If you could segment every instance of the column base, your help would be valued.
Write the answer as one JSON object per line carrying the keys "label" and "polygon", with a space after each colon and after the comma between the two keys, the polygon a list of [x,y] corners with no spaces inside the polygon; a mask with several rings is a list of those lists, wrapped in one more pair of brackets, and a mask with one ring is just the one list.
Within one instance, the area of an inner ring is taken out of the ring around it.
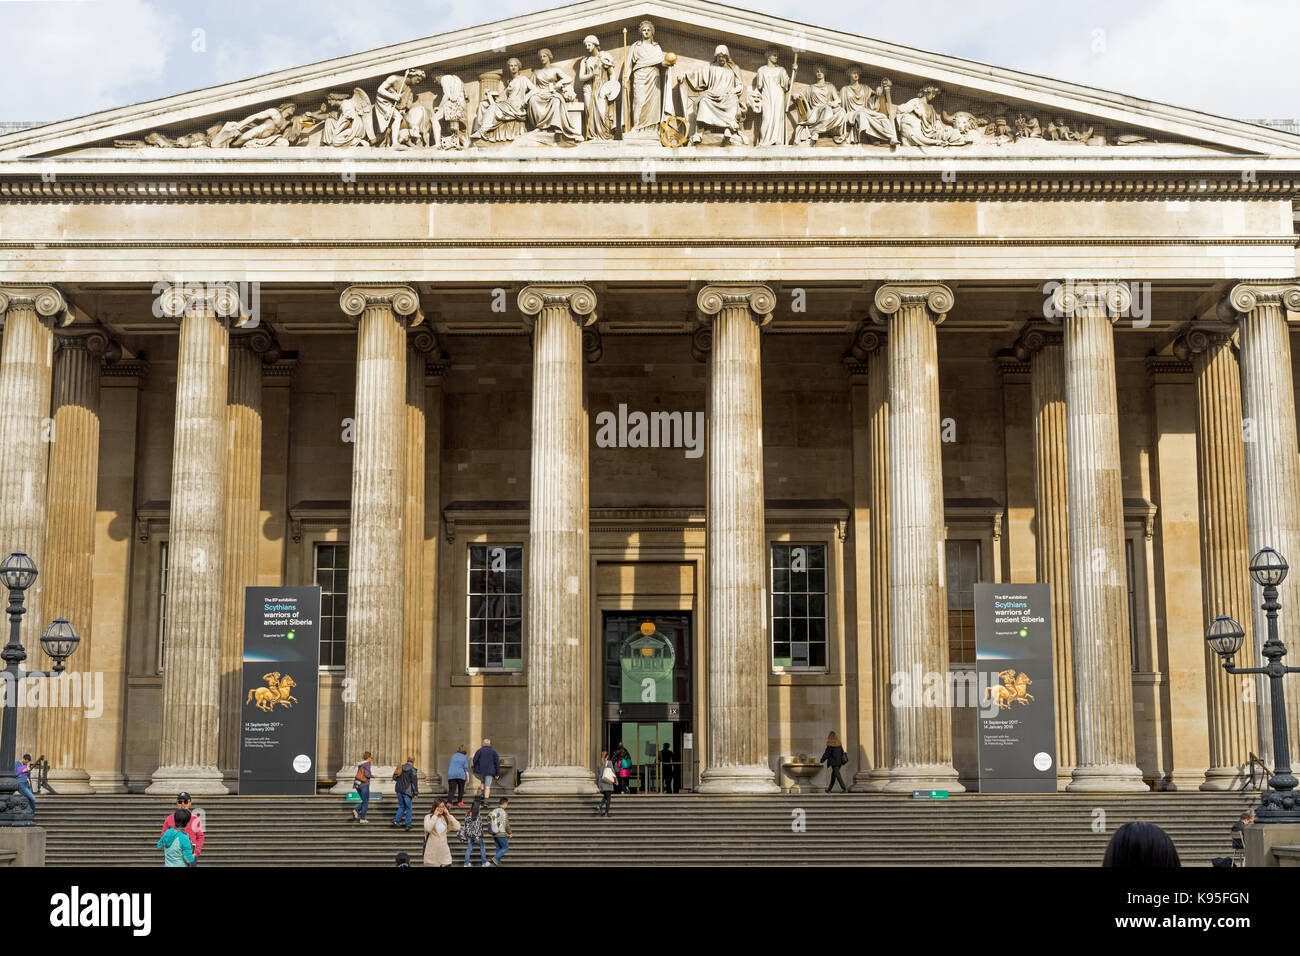
{"label": "column base", "polygon": [[1071,783],[1066,788],[1067,792],[1076,793],[1140,792],[1151,792],[1149,788],[1142,778],[1140,770],[1133,764],[1113,764],[1111,765],[1085,766],[1075,767]]}
{"label": "column base", "polygon": [[891,772],[888,768],[878,768],[867,771],[860,771],[855,773],[850,790],[856,792],[884,792],[890,780]]}
{"label": "column base", "polygon": [[895,767],[890,769],[890,778],[883,791],[890,793],[910,793],[916,790],[945,790],[951,793],[963,793],[967,789],[959,782],[959,774],[951,764],[926,764]]}
{"label": "column base", "polygon": [[1158,789],[1169,792],[1195,792],[1203,786],[1205,775],[1196,771],[1174,771],[1168,774],[1163,784],[1157,784]]}
{"label": "column base", "polygon": [[707,794],[760,794],[781,792],[771,768],[765,764],[755,765],[736,765],[705,769],[697,792]]}
{"label": "column base", "polygon": [[1243,783],[1249,775],[1246,766],[1228,766],[1226,767],[1211,767],[1205,772],[1204,780],[1198,788],[1202,791],[1233,791],[1241,789]]}
{"label": "column base", "polygon": [[90,774],[81,769],[61,770],[51,769],[48,775],[48,782],[51,788],[59,795],[67,794],[72,795],[89,795],[95,792],[91,782]]}
{"label": "column base", "polygon": [[175,795],[181,792],[186,792],[198,795],[223,795],[229,792],[224,784],[221,771],[214,766],[174,766],[158,768],[151,776],[151,784],[144,790],[147,795]]}
{"label": "column base", "polygon": [[117,772],[90,772],[89,777],[91,786],[95,794],[119,794],[128,792],[125,775]]}
{"label": "column base", "polygon": [[[524,795],[598,795],[599,791],[595,783],[595,776],[592,770],[578,766],[566,767],[532,767],[522,772],[520,785],[512,792]],[[494,787],[501,783],[497,780]]]}

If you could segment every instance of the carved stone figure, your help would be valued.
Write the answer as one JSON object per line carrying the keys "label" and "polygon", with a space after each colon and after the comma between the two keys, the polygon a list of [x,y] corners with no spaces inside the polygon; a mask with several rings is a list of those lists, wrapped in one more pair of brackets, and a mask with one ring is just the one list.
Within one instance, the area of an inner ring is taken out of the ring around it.
{"label": "carved stone figure", "polygon": [[766,64],[757,70],[753,84],[755,96],[751,104],[760,116],[754,144],[759,146],[786,145],[786,119],[787,99],[792,83],[791,77],[783,66],[778,65],[778,51],[770,48],[766,54]]}
{"label": "carved stone figure", "polygon": [[414,100],[413,88],[425,80],[425,72],[418,69],[408,69],[403,75],[394,74],[387,77],[376,92],[373,112],[374,118],[374,141],[377,146],[400,145],[402,141],[401,134],[402,123]]}
{"label": "carved stone figure", "polygon": [[598,38],[590,34],[583,41],[587,54],[577,62],[576,80],[582,87],[586,140],[605,141],[614,140],[616,129],[616,103],[622,89],[614,78],[613,56],[601,50]]}
{"label": "carved stone figure", "polygon": [[538,55],[542,66],[532,74],[534,87],[527,101],[528,121],[532,128],[539,130],[553,130],[563,139],[573,142],[581,142],[583,137],[578,118],[566,108],[568,103],[577,102],[572,79],[560,69],[552,65],[553,55],[549,49],[543,48]]}
{"label": "carved stone figure", "polygon": [[267,109],[239,121],[226,122],[212,139],[210,145],[215,148],[262,147],[273,145],[290,145],[285,133],[297,106],[291,102],[286,102],[274,108]]}
{"label": "carved stone figure", "polygon": [[630,46],[628,53],[628,84],[630,92],[630,126],[633,131],[657,128],[663,117],[662,80],[665,63],[664,51],[654,39],[655,29],[652,21],[642,20],[638,28],[641,37]]}
{"label": "carved stone figure", "polygon": [[803,93],[798,94],[804,105],[800,110],[801,115],[797,122],[794,139],[795,144],[808,143],[813,146],[822,135],[831,136],[836,143],[843,143],[846,138],[847,115],[836,88],[826,81],[826,67],[817,64],[814,68],[815,82],[808,85]]}
{"label": "carved stone figure", "polygon": [[726,45],[718,45],[715,50],[714,61],[710,64],[694,68],[685,73],[683,80],[688,89],[697,94],[695,109],[695,132],[691,143],[698,144],[702,139],[701,126],[720,130],[725,144],[738,134],[744,107],[742,101],[743,83],[740,71],[730,56]]}
{"label": "carved stone figure", "polygon": [[1022,114],[1018,114],[1015,122],[1016,140],[1030,138],[1042,138],[1042,129],[1036,117],[1026,117]]}
{"label": "carved stone figure", "polygon": [[[432,115],[430,124],[434,145],[442,148],[463,149],[469,146],[468,114],[467,99],[463,82],[456,75],[444,74],[438,80],[443,97]],[[441,131],[441,123],[446,123],[450,136],[444,142]],[[408,112],[408,124],[411,117]],[[412,111],[418,108],[418,104]],[[427,141],[423,145],[429,145]]]}
{"label": "carved stone figure", "polygon": [[373,104],[364,89],[356,87],[351,94],[330,93],[325,105],[332,110],[325,120],[320,144],[329,147],[343,147],[368,146],[374,138],[373,117]]}
{"label": "carved stone figure", "polygon": [[905,144],[920,146],[953,146],[968,145],[973,141],[969,132],[963,133],[947,123],[931,102],[942,92],[938,86],[928,85],[920,90],[917,96],[898,107],[897,117],[900,139]]}
{"label": "carved stone figure", "polygon": [[897,127],[892,115],[894,109],[891,100],[891,80],[883,78],[880,88],[874,90],[861,82],[861,67],[851,63],[847,70],[851,82],[840,90],[841,105],[845,113],[845,139],[855,143],[871,140],[877,140],[889,143],[895,149],[899,143]]}
{"label": "carved stone figure", "polygon": [[479,106],[475,130],[470,139],[496,143],[511,141],[524,132],[528,106],[528,99],[534,88],[532,79],[521,73],[522,63],[512,56],[507,62],[507,70],[510,76],[503,92],[489,91]]}

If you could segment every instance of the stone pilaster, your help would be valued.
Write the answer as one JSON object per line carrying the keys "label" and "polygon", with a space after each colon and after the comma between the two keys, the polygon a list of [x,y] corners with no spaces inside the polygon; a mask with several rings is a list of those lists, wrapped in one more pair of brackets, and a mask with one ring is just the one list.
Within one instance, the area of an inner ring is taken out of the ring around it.
{"label": "stone pilaster", "polygon": [[[423,326],[408,336],[404,414],[406,450],[406,466],[404,482],[405,524],[404,560],[405,587],[403,608],[402,695],[401,759],[411,756],[421,759],[420,744],[423,721],[421,685],[425,642],[425,591],[424,582],[426,434],[426,365],[436,340],[432,331]],[[425,777],[437,768],[423,765],[421,772]]]}
{"label": "stone pilaster", "polygon": [[1023,333],[1015,351],[1029,360],[1034,427],[1035,547],[1038,580],[1051,585],[1056,701],[1056,731],[1058,778],[1062,786],[1070,780],[1075,763],[1076,742],[1072,622],[1070,592],[1070,553],[1068,491],[1068,454],[1064,338],[1060,331],[1031,327]]}
{"label": "stone pilaster", "polygon": [[1073,792],[1146,791],[1135,761],[1126,569],[1123,535],[1123,508],[1112,322],[1132,303],[1128,288],[1117,283],[1062,284],[1053,295],[1053,312],[1064,324],[1067,454],[1068,469],[1067,492],[1070,527],[1070,594],[1075,676],[1076,728],[1075,768],[1068,789]]}
{"label": "stone pilaster", "polygon": [[949,671],[944,570],[944,514],[936,330],[954,304],[953,292],[943,284],[898,282],[881,284],[874,296],[875,313],[888,328],[888,399],[889,443],[888,504],[890,595],[890,663],[894,672],[904,672],[915,692],[893,708],[893,762],[887,792],[907,792],[917,789],[963,790],[952,760],[951,711],[945,706],[927,706],[921,691],[931,679],[946,687]]}
{"label": "stone pilaster", "polygon": [[773,292],[764,285],[708,285],[696,296],[700,321],[712,327],[709,367],[707,532],[708,578],[708,727],[705,765],[699,790],[708,793],[762,793],[778,791],[770,761],[767,710],[771,651],[765,603],[767,577],[763,469],[761,369],[761,328],[769,321],[776,302]]}
{"label": "stone pilaster", "polygon": [[225,539],[223,569],[223,594],[224,616],[221,645],[219,765],[228,784],[237,782],[242,724],[242,659],[244,628],[245,588],[257,585],[260,537],[263,422],[263,363],[279,358],[279,350],[271,333],[262,326],[245,333],[231,333],[226,415],[228,443],[225,485]]}
{"label": "stone pilaster", "polygon": [[580,284],[528,285],[519,292],[518,305],[533,333],[532,436],[527,616],[529,729],[527,762],[519,792],[537,794],[596,793],[590,748],[590,690],[587,672],[588,628],[588,528],[586,407],[583,347],[583,329],[596,321],[596,295],[589,287]]}
{"label": "stone pilaster", "polygon": [[[107,353],[121,354],[107,334],[97,329],[85,334],[56,334],[53,374],[53,409],[49,467],[46,583],[45,602],[78,630],[82,640],[66,681],[81,679],[81,673],[91,673],[96,505],[99,464],[100,412],[100,372]],[[51,764],[50,784],[59,794],[87,794],[93,792],[86,764],[86,739],[85,708],[71,705],[42,709],[38,721],[38,746]],[[42,670],[53,664],[41,654]],[[80,701],[80,694],[75,699],[61,691],[60,697]]]}
{"label": "stone pilaster", "polygon": [[422,323],[418,294],[410,286],[399,286],[349,286],[339,300],[344,313],[357,319],[358,328],[349,557],[349,582],[345,678],[354,692],[344,699],[344,764],[338,775],[337,792],[349,790],[355,762],[367,751],[372,752],[377,787],[391,792],[391,769],[405,759],[403,735],[401,679],[404,642],[406,474],[407,328]]}
{"label": "stone pilaster", "polygon": [[160,766],[154,773],[147,793],[172,794],[182,790],[197,794],[227,793],[218,764],[221,645],[225,619],[223,588],[226,477],[229,334],[227,320],[240,312],[235,290],[218,285],[205,288],[175,286],[162,294],[162,313],[180,320],[169,530],[169,557],[161,728]]}
{"label": "stone pilaster", "polygon": [[[1230,317],[1239,320],[1241,382],[1249,548],[1251,555],[1267,545],[1280,553],[1293,568],[1279,587],[1280,636],[1287,648],[1286,665],[1295,666],[1300,658],[1300,466],[1287,311],[1300,312],[1300,281],[1242,282],[1229,292]],[[1269,680],[1260,676],[1256,689],[1260,757],[1270,764],[1274,756]],[[1264,662],[1259,650],[1267,639],[1267,620],[1261,607],[1261,592],[1251,583],[1255,644],[1248,663],[1240,658],[1237,666],[1261,666]],[[1287,695],[1288,736],[1293,749],[1300,740],[1300,705],[1293,677],[1284,685]]]}

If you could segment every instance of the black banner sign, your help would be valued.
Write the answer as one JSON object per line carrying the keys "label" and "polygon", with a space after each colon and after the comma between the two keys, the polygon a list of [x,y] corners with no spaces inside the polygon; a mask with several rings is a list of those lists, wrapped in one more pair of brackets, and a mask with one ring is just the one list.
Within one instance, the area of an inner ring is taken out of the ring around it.
{"label": "black banner sign", "polygon": [[246,587],[242,672],[239,792],[243,794],[311,794],[315,793],[318,708],[318,677],[321,589],[315,586],[293,587]]}
{"label": "black banner sign", "polygon": [[1055,730],[1054,659],[1050,585],[1042,583],[1018,584],[975,584],[976,646],[980,688],[978,744],[980,792],[1055,792],[1057,788],[1057,760]]}

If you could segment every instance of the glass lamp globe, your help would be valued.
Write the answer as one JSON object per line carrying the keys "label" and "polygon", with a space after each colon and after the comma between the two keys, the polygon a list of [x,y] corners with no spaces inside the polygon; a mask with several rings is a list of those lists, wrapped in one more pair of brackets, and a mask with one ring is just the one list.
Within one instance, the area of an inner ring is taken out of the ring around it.
{"label": "glass lamp globe", "polygon": [[1226,660],[1231,660],[1241,648],[1245,635],[1241,625],[1230,617],[1220,614],[1211,624],[1207,631],[1206,640],[1214,651]]}
{"label": "glass lamp globe", "polygon": [[1253,578],[1259,585],[1276,587],[1284,580],[1290,567],[1280,554],[1270,547],[1265,547],[1255,554],[1251,561],[1250,572]]}
{"label": "glass lamp globe", "polygon": [[24,591],[30,587],[36,578],[38,573],[36,567],[28,555],[23,552],[14,552],[8,556],[0,566],[0,580],[10,591]]}
{"label": "glass lamp globe", "polygon": [[56,671],[63,669],[63,664],[72,654],[81,640],[73,627],[66,619],[58,618],[49,625],[40,639],[40,643],[45,654],[54,661]]}

